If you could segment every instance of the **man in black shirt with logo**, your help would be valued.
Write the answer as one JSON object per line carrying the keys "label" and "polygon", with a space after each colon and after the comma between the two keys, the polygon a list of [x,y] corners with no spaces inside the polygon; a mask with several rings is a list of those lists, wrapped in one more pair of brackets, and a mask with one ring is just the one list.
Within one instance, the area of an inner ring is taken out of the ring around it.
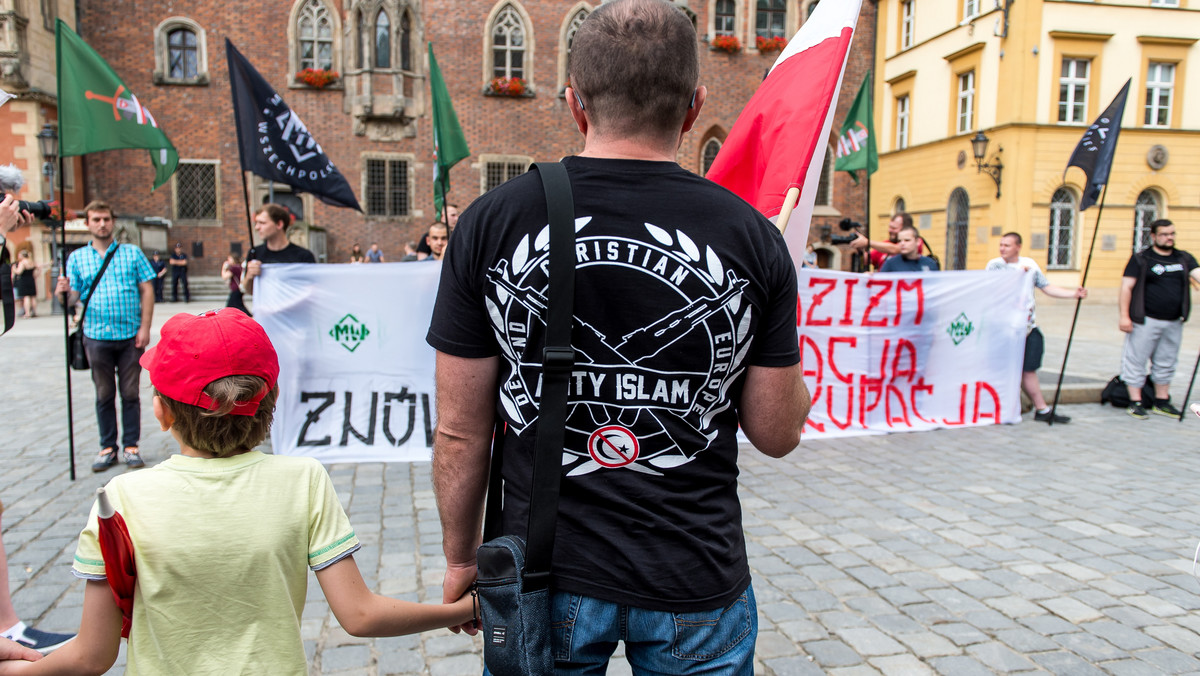
{"label": "man in black shirt with logo", "polygon": [[[575,202],[577,264],[572,342],[575,353],[568,397],[561,486],[551,569],[549,626],[557,668],[574,673],[600,673],[620,640],[634,669],[654,673],[753,674],[756,613],[737,493],[738,425],[759,451],[778,458],[794,450],[811,403],[800,372],[796,320],[796,272],[779,231],[749,204],[675,163],[683,135],[692,128],[708,93],[698,82],[697,36],[689,17],[667,0],[619,0],[599,5],[575,33],[566,103],[586,143],[580,155],[564,158]],[[518,176],[479,198],[464,211],[448,246],[428,341],[436,349],[437,413],[432,470],[447,563],[443,599],[458,599],[474,581],[494,422],[507,426],[496,445],[503,458],[503,533],[526,536],[545,337],[544,296],[547,291],[547,211],[538,174]]]}
{"label": "man in black shirt with logo", "polygon": [[[1148,418],[1147,410],[1166,416],[1179,417],[1181,413],[1169,401],[1169,386],[1175,372],[1183,325],[1190,312],[1189,278],[1200,281],[1200,272],[1196,259],[1188,252],[1175,249],[1176,228],[1170,220],[1160,219],[1150,224],[1152,246],[1132,256],[1125,269],[1119,296],[1120,330],[1127,333],[1123,352],[1121,377],[1128,387],[1131,403],[1126,412],[1138,419]],[[1155,402],[1141,402],[1142,388],[1146,381],[1146,360],[1150,361],[1155,393]]]}
{"label": "man in black shirt with logo", "polygon": [[286,231],[293,221],[289,210],[279,204],[264,204],[256,213],[254,219],[254,229],[264,241],[262,245],[251,248],[247,255],[242,287],[244,294],[253,294],[253,280],[261,274],[261,266],[265,263],[316,263],[315,257],[312,252],[289,241]]}

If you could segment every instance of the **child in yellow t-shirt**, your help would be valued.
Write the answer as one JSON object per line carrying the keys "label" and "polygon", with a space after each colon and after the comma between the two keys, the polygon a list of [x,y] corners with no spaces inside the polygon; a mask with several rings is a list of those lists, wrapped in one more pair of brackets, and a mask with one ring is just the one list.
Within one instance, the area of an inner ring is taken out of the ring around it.
{"label": "child in yellow t-shirt", "polygon": [[[133,544],[138,575],[132,613],[126,674],[307,674],[300,625],[311,567],[337,620],[346,631],[355,636],[393,636],[464,624],[474,618],[472,598],[445,605],[422,604],[379,596],[368,589],[351,554],[360,546],[324,468],[315,459],[267,455],[253,450],[270,430],[277,391],[278,358],[263,328],[237,309],[225,309],[196,316],[179,314],[164,324],[161,341],[140,359],[155,389],[154,416],[179,441],[181,453],[151,469],[115,477],[105,489],[110,502],[125,520]],[[88,580],[79,637],[38,662],[0,663],[0,674],[102,674],[116,661],[121,636],[122,614],[107,583],[97,536],[97,508],[80,536],[73,573]]]}

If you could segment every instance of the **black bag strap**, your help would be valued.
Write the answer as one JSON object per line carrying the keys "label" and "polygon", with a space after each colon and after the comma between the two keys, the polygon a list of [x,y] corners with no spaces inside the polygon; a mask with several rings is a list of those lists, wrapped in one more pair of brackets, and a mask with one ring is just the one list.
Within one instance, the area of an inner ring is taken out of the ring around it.
{"label": "black bag strap", "polygon": [[561,162],[534,164],[541,177],[546,198],[549,226],[549,270],[547,328],[543,359],[543,377],[529,511],[528,538],[524,591],[548,588],[561,479],[569,380],[575,356],[571,343],[575,282],[575,224],[573,198],[568,174]]}
{"label": "black bag strap", "polygon": [[88,292],[88,296],[84,299],[78,324],[81,328],[91,298],[95,292],[107,267],[121,246],[118,242],[107,254],[100,269],[89,288]]}

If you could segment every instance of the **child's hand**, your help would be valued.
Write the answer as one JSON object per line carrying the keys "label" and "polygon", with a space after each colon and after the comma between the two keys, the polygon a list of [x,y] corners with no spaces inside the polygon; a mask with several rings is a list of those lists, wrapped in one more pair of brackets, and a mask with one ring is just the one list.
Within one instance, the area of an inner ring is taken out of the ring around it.
{"label": "child's hand", "polygon": [[449,606],[454,609],[456,621],[450,625],[451,629],[459,628],[471,635],[475,634],[480,627],[478,613],[478,601],[473,589],[468,591]]}
{"label": "child's hand", "polygon": [[42,659],[42,654],[8,639],[0,637],[0,662],[12,660],[29,661],[36,661]]}

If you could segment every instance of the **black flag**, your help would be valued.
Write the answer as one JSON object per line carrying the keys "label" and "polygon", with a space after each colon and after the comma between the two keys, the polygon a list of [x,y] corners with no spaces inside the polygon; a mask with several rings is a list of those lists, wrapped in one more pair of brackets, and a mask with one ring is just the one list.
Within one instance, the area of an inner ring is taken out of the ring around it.
{"label": "black flag", "polygon": [[1083,192],[1080,210],[1085,210],[1096,203],[1101,194],[1101,187],[1107,183],[1118,139],[1122,117],[1131,80],[1127,80],[1115,99],[1086,131],[1069,159],[1067,167],[1075,166],[1081,168],[1087,176],[1087,182]]}
{"label": "black flag", "polygon": [[309,192],[325,203],[337,206],[362,210],[349,184],[325,154],[300,119],[227,38],[225,41],[242,169],[268,180],[288,185],[299,192]]}

